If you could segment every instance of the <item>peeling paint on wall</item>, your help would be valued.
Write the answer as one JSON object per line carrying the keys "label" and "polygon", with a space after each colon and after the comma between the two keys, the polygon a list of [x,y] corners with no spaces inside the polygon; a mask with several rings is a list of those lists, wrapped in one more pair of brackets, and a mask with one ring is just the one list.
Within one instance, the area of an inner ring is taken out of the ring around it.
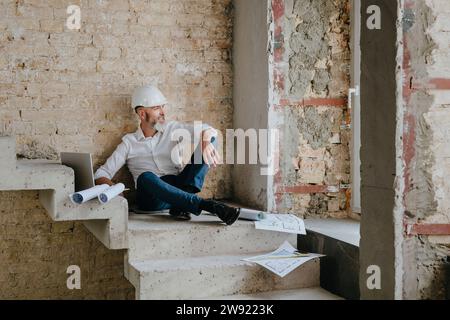
{"label": "peeling paint on wall", "polygon": [[419,236],[416,241],[417,247],[417,254],[416,258],[418,262],[417,269],[417,278],[418,292],[420,299],[445,299],[446,295],[446,280],[446,272],[445,268],[449,254],[450,247],[431,243],[427,237]]}
{"label": "peeling paint on wall", "polygon": [[323,147],[327,146],[332,135],[333,119],[330,115],[329,112],[319,113],[318,109],[314,107],[308,107],[304,109],[303,116],[299,120],[299,129],[301,133],[306,140],[311,146],[314,150]]}
{"label": "peeling paint on wall", "polygon": [[289,78],[291,83],[290,90],[291,94],[302,97],[307,93],[312,82],[314,82],[316,89],[320,87],[326,90],[327,84],[326,79],[330,78],[327,69],[316,70],[316,66],[318,62],[328,58],[330,50],[326,37],[329,26],[326,22],[330,20],[332,13],[336,9],[332,1],[295,0],[293,7],[293,16],[291,24],[292,28],[292,32],[289,43],[292,51],[289,60]]}
{"label": "peeling paint on wall", "polygon": [[[281,110],[276,113],[283,124],[280,128],[282,132],[282,141],[280,163],[281,171],[276,181],[278,187],[282,186],[287,187],[290,192],[278,194],[278,207],[282,210],[301,215],[318,216],[346,216],[347,204],[346,193],[339,190],[340,183],[349,183],[350,168],[349,143],[349,133],[341,129],[341,125],[347,117],[343,101],[349,86],[349,66],[350,60],[349,37],[349,0],[288,0],[283,1],[285,8],[284,17],[276,19],[277,33],[284,41],[272,40],[283,45],[279,49],[284,55],[276,55],[275,60],[282,58],[274,69],[275,80],[274,95],[283,99]],[[314,192],[316,190],[326,190],[328,186],[333,186],[338,192],[328,195]],[[308,191],[312,194],[298,194]]]}
{"label": "peeling paint on wall", "polygon": [[348,24],[349,20],[347,1],[331,1],[295,0],[291,9],[287,9],[288,24],[286,33],[290,35],[288,43],[290,51],[289,58],[289,92],[292,96],[301,98],[306,95],[326,96],[330,93],[331,87],[339,94],[345,93],[345,86],[341,83],[348,80],[348,68],[349,50],[348,46],[349,36]]}
{"label": "peeling paint on wall", "polygon": [[285,108],[285,119],[284,136],[290,137],[289,143],[286,143],[284,150],[283,175],[285,183],[290,184],[322,184],[333,179],[331,177],[337,177],[343,180],[337,181],[333,181],[333,186],[342,182],[348,182],[350,165],[349,161],[348,140],[345,135],[340,136],[340,124],[343,118],[343,110],[338,108],[328,107],[307,107],[305,108]]}
{"label": "peeling paint on wall", "polygon": [[[447,88],[444,86],[435,91],[436,82],[445,83],[448,76],[448,42],[444,40],[450,23],[445,12],[448,11],[448,0],[423,0],[411,1],[407,0],[405,4],[403,23],[404,39],[404,79],[405,126],[404,137],[405,146],[404,159],[406,166],[405,184],[406,188],[404,199],[406,210],[404,219],[406,224],[425,223],[450,223],[448,195],[450,191],[450,185],[448,178],[449,163],[447,159],[449,155],[448,138],[450,113],[446,108],[450,101]],[[445,299],[446,265],[450,250],[447,237],[417,236],[408,239],[410,249],[405,254],[404,268],[411,273],[412,263],[416,277],[406,277],[405,288],[415,288],[404,294],[409,298],[422,299]],[[413,254],[407,254],[410,250]]]}

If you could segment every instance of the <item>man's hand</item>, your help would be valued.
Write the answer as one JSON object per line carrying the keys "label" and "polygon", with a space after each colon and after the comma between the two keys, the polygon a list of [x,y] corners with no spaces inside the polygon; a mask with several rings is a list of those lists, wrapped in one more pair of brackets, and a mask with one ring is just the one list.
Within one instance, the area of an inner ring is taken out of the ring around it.
{"label": "man's hand", "polygon": [[105,177],[101,177],[103,178],[100,178],[96,180],[95,179],[95,184],[97,185],[101,185],[106,184],[110,186],[113,186],[114,184],[111,180]]}
{"label": "man's hand", "polygon": [[202,146],[203,154],[203,158],[206,164],[211,167],[216,168],[220,162],[220,158],[218,153],[213,144],[209,141],[203,141]]}
{"label": "man's hand", "polygon": [[[114,184],[110,179],[103,177],[101,178],[100,178],[96,180],[95,179],[95,184],[97,185],[101,185],[106,184],[110,186],[113,186]],[[122,193],[118,196],[124,197],[124,193]],[[128,189],[124,190],[127,191],[127,190]]]}
{"label": "man's hand", "polygon": [[218,167],[216,166],[221,163],[221,158],[220,160],[219,154],[212,143],[211,142],[212,138],[216,138],[217,136],[217,132],[214,128],[210,128],[205,130],[202,132],[202,150],[204,162],[209,166],[214,168]]}

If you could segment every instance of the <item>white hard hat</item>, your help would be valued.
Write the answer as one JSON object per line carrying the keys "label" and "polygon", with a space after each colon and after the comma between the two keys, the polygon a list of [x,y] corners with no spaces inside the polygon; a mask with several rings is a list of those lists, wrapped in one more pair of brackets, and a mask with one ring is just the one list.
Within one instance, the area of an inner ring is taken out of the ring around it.
{"label": "white hard hat", "polygon": [[157,87],[149,85],[138,88],[134,91],[132,98],[132,109],[135,110],[135,108],[140,106],[143,107],[153,107],[160,106],[164,105],[168,103],[167,99],[165,97]]}

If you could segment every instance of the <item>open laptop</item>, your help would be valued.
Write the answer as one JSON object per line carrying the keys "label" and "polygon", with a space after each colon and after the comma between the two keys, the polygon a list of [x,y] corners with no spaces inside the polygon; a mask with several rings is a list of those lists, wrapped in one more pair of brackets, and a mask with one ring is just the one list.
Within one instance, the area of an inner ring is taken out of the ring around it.
{"label": "open laptop", "polygon": [[94,176],[93,172],[93,168],[92,157],[90,153],[61,153],[60,155],[62,164],[73,169],[75,174],[75,192],[77,192],[89,189],[95,186]]}

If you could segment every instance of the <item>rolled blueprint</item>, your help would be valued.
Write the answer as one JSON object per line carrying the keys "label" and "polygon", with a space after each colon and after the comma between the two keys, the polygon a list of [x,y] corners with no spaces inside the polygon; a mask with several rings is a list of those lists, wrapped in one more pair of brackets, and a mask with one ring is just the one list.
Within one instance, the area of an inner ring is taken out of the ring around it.
{"label": "rolled blueprint", "polygon": [[259,221],[265,219],[267,215],[268,214],[262,211],[253,210],[249,209],[241,208],[240,211],[239,219],[254,221]]}
{"label": "rolled blueprint", "polygon": [[105,204],[107,203],[120,194],[125,191],[125,185],[121,183],[120,183],[111,187],[104,191],[99,195],[98,196],[99,201],[103,204]]}
{"label": "rolled blueprint", "polygon": [[103,185],[99,185],[89,189],[79,192],[74,193],[70,195],[69,196],[72,203],[80,205],[88,201],[98,197],[100,194],[109,188],[109,185],[105,184]]}

